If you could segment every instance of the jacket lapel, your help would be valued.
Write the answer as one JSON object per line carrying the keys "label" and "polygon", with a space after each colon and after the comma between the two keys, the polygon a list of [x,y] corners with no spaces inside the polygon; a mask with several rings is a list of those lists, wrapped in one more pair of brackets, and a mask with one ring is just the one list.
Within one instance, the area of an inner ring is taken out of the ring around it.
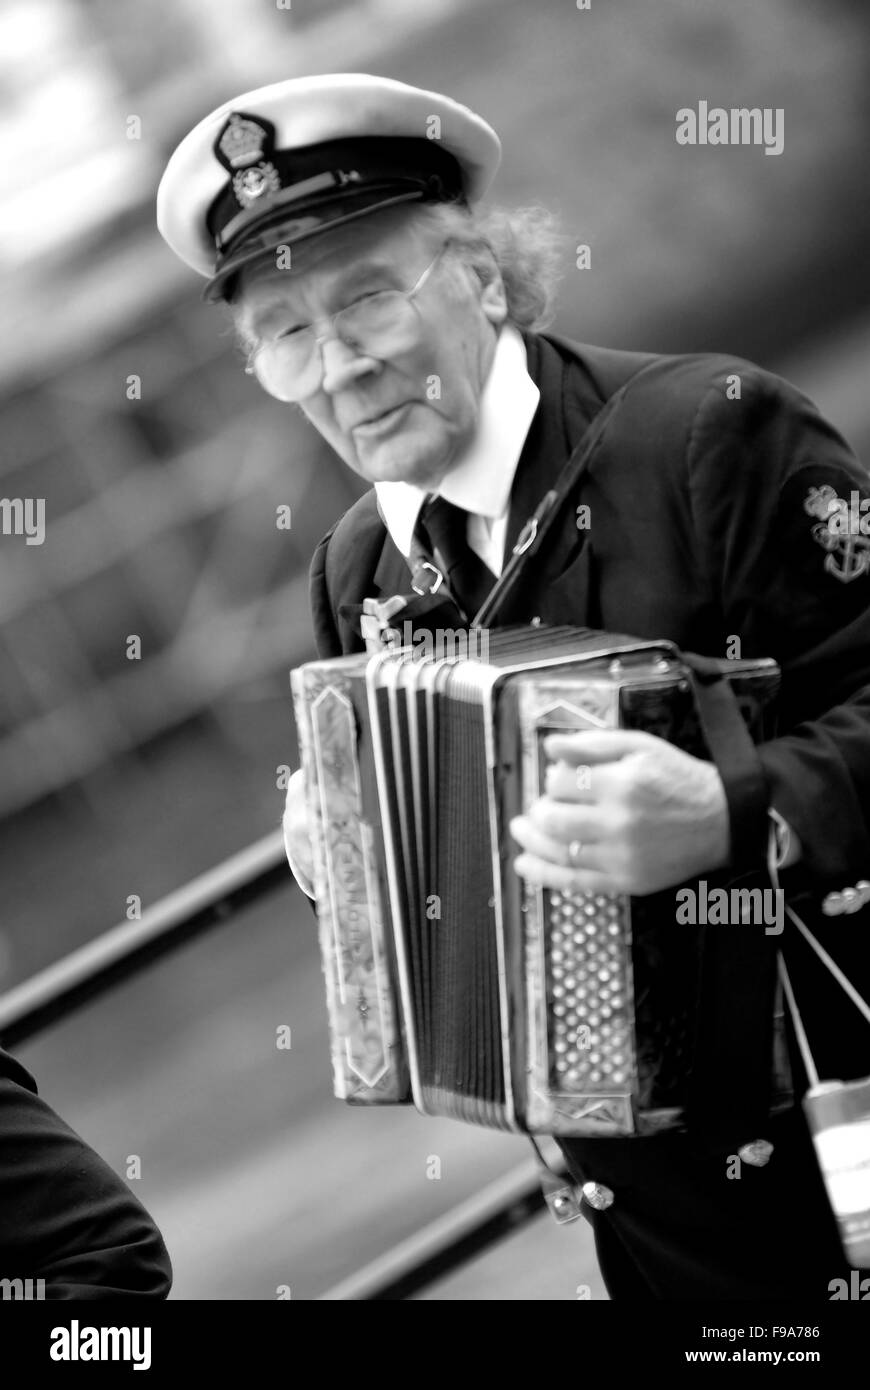
{"label": "jacket lapel", "polygon": [[[563,466],[604,402],[577,364],[565,359],[553,343],[538,335],[524,334],[529,372],[542,394],[520,458],[511,498],[505,555],[506,561],[524,525],[550,487],[554,485]],[[500,613],[499,625],[539,618],[546,624],[568,623],[587,626],[592,576],[592,559],[588,529],[578,529],[576,511],[584,485],[580,480],[577,497],[569,499],[545,543]]]}
{"label": "jacket lapel", "polygon": [[504,558],[506,562],[523,526],[555,479],[570,451],[564,410],[565,370],[562,360],[553,348],[536,335],[524,334],[528,371],[540,392],[540,398],[518,462],[511,495]]}
{"label": "jacket lapel", "polygon": [[385,532],[384,545],[373,578],[374,589],[379,597],[410,592],[410,573],[407,562],[392,540],[388,532]]}

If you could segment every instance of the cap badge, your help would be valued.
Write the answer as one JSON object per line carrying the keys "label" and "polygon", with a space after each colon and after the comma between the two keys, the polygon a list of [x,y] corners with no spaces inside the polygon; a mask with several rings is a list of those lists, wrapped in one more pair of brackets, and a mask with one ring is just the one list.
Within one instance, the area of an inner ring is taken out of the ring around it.
{"label": "cap badge", "polygon": [[215,155],[228,171],[233,172],[232,187],[237,201],[241,207],[248,208],[265,194],[277,192],[281,187],[280,176],[274,164],[264,157],[264,151],[270,152],[274,133],[271,124],[261,123],[253,118],[234,112],[230,116],[215,146]]}
{"label": "cap badge", "polygon": [[263,148],[269,139],[269,132],[258,123],[237,113],[232,113],[218,141],[218,148],[229,166],[234,169],[242,168],[255,163],[262,158]]}
{"label": "cap badge", "polygon": [[278,191],[281,186],[279,173],[271,163],[263,162],[254,167],[238,171],[233,178],[233,189],[237,200],[242,207],[248,207],[264,194]]}

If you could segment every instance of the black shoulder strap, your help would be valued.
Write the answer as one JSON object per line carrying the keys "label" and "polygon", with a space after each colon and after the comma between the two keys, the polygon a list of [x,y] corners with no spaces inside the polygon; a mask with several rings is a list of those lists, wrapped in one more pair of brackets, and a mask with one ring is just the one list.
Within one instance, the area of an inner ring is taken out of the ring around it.
{"label": "black shoulder strap", "polygon": [[[730,922],[696,927],[702,932],[698,1013],[687,1120],[691,1132],[705,1145],[742,1144],[766,1137],[770,1101],[778,934],[769,934],[759,922]],[[727,662],[682,653],[683,662],[689,669],[698,713],[708,749],[722,779],[727,800],[731,835],[731,874],[747,876],[746,887],[770,887],[766,871],[769,793],[764,769],[727,676]]]}
{"label": "black shoulder strap", "polygon": [[589,466],[602,441],[607,426],[628,393],[649,368],[655,365],[655,359],[642,367],[608,399],[589,424],[558,476],[553,487],[544,495],[535,511],[522,528],[506,565],[473,621],[472,627],[490,626],[507,597],[521,577],[528,572],[528,568],[559,516],[566,499],[572,495],[577,482]]}

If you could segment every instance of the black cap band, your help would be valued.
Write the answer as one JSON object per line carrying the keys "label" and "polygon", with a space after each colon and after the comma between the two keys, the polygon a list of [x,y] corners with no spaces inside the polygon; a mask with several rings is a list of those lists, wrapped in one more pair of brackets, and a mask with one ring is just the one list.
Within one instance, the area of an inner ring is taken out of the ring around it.
{"label": "black cap band", "polygon": [[271,123],[234,112],[215,145],[215,154],[232,176],[210,207],[206,221],[216,247],[215,276],[205,291],[209,298],[222,297],[228,277],[243,265],[280,245],[316,235],[333,225],[398,202],[414,200],[464,201],[462,172],[457,159],[436,142],[416,137],[363,137],[337,140],[286,151],[274,151]]}

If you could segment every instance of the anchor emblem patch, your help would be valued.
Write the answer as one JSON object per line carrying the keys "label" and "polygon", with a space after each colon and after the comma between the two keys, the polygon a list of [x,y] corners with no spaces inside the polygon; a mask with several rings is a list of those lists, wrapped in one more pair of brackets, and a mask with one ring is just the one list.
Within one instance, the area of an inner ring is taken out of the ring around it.
{"label": "anchor emblem patch", "polygon": [[827,552],[824,563],[824,570],[843,583],[849,583],[864,574],[870,573],[870,498],[862,499],[858,490],[852,490],[849,502],[840,497],[832,486],[825,484],[819,487],[811,487],[804,503],[804,511],[820,520],[812,528],[813,539]]}

